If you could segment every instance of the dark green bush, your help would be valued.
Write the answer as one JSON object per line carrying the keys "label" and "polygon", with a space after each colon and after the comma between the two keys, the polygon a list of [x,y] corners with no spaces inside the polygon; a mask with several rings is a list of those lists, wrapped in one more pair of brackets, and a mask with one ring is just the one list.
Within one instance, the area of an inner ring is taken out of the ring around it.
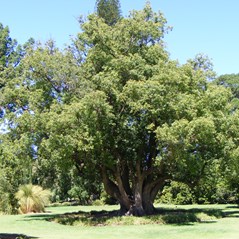
{"label": "dark green bush", "polygon": [[193,194],[191,190],[186,184],[174,181],[173,181],[169,184],[171,185],[165,186],[165,187],[161,195],[157,198],[156,202],[160,203],[171,204],[179,204],[183,205],[187,204],[191,204],[195,201],[194,200]]}

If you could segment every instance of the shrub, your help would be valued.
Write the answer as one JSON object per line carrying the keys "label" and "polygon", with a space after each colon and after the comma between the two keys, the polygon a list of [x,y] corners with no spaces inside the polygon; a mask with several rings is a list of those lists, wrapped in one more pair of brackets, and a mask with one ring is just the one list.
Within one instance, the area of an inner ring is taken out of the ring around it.
{"label": "shrub", "polygon": [[40,212],[44,212],[45,208],[45,206],[49,204],[51,194],[49,190],[45,190],[44,191],[42,187],[36,185],[28,184],[29,185],[24,185],[20,186],[19,190],[16,194],[16,199],[17,197],[20,208],[19,206],[19,212],[24,214],[33,212],[36,213]]}
{"label": "shrub", "polygon": [[68,191],[68,194],[71,199],[75,199],[77,201],[82,205],[86,205],[89,204],[91,195],[87,192],[87,190],[82,187],[76,185],[72,185],[74,186]]}
{"label": "shrub", "polygon": [[165,186],[164,190],[163,191],[159,198],[157,200],[158,203],[175,204],[179,204],[183,205],[188,204],[192,204],[194,201],[193,195],[190,189],[186,184],[178,182],[172,181],[169,186]]}
{"label": "shrub", "polygon": [[94,206],[101,206],[105,205],[103,201],[99,199],[97,199],[93,201],[92,204]]}
{"label": "shrub", "polygon": [[6,175],[3,170],[0,170],[0,213],[5,214],[10,214],[15,213],[17,212],[16,207],[17,209],[17,201],[14,196],[15,192],[14,191],[15,188],[14,187],[7,179]]}
{"label": "shrub", "polygon": [[117,200],[108,195],[105,191],[102,191],[100,196],[100,200],[104,203],[103,204],[111,205],[115,205],[118,204]]}

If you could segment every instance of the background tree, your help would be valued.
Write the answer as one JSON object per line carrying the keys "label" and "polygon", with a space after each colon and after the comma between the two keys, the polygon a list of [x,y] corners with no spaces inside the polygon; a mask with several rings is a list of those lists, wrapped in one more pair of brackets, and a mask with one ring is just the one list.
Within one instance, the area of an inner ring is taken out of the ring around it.
{"label": "background tree", "polygon": [[221,85],[227,88],[230,88],[235,98],[239,98],[239,74],[225,74],[220,76],[216,79],[215,79],[214,83],[218,84],[216,85]]}
{"label": "background tree", "polygon": [[[9,35],[9,29],[8,27],[4,27],[0,22],[0,89],[4,86],[4,82],[3,77],[4,79],[7,75],[5,72],[6,68],[11,64],[14,53],[14,50],[16,46],[16,41],[11,39],[11,38]],[[2,117],[4,113],[4,110],[0,103],[0,117]]]}
{"label": "background tree", "polygon": [[200,53],[193,58],[194,59],[189,59],[187,62],[192,65],[193,69],[196,71],[200,71],[204,73],[208,81],[211,81],[215,79],[216,78],[216,74],[214,70],[213,69],[213,64],[211,60],[207,55]]}
{"label": "background tree", "polygon": [[220,76],[213,81],[214,84],[219,85],[231,90],[232,94],[231,103],[231,114],[229,118],[228,119],[228,129],[226,132],[230,138],[230,144],[229,148],[232,150],[228,151],[229,160],[230,159],[228,164],[224,163],[222,169],[224,179],[225,177],[227,187],[229,187],[229,188],[232,193],[237,195],[237,199],[238,199],[239,191],[238,184],[239,180],[238,176],[239,171],[238,166],[238,130],[237,131],[238,125],[238,121],[239,95],[239,74],[226,74]]}
{"label": "background tree", "polygon": [[238,109],[239,105],[239,74],[225,74],[220,76],[213,81],[214,84],[221,85],[231,90],[231,91],[233,95],[232,103],[233,105],[233,110]]}
{"label": "background tree", "polygon": [[0,134],[0,170],[1,174],[0,179],[1,183],[0,190],[0,208],[2,212],[9,213],[17,213],[17,201],[15,197],[15,193],[17,192],[18,188],[21,184],[28,183],[31,179],[31,170],[32,172],[31,158],[27,154],[30,145],[24,144],[27,143],[20,140],[13,141],[9,139],[7,135]]}
{"label": "background tree", "polygon": [[121,17],[120,2],[117,0],[97,0],[96,3],[96,12],[98,16],[104,19],[107,24],[111,26],[115,24]]}
{"label": "background tree", "polygon": [[[6,84],[10,83],[13,79],[17,77],[17,73],[19,73],[20,68],[18,67],[21,60],[24,56],[26,54],[26,50],[31,47],[34,43],[35,42],[32,38],[27,41],[23,46],[19,45],[18,45],[16,40],[11,38],[10,36],[10,32],[8,27],[3,27],[3,26],[0,22],[0,91],[1,89],[1,92]],[[4,112],[7,108],[14,111],[14,105],[10,104],[6,105],[2,105],[3,100],[2,98],[2,94],[0,94],[0,118],[4,116]]]}
{"label": "background tree", "polygon": [[[31,47],[34,43],[34,39],[30,39],[27,43],[22,46],[18,45],[16,40],[12,39],[10,36],[10,32],[8,27],[4,27],[0,23],[0,122],[1,126],[0,139],[0,160],[1,182],[4,182],[0,188],[1,193],[0,206],[4,212],[11,212],[15,213],[17,208],[17,202],[14,196],[20,184],[28,182],[31,178],[31,164],[32,158],[28,156],[31,155],[31,147],[24,136],[20,138],[16,136],[12,138],[9,131],[15,127],[15,123],[12,119],[23,112],[24,108],[17,108],[15,103],[20,95],[16,92],[13,96],[8,90],[10,85],[17,84],[17,79],[21,73],[20,61],[22,60],[26,53],[27,49]],[[8,100],[4,97],[15,98],[15,101]]]}
{"label": "background tree", "polygon": [[6,67],[10,65],[13,61],[14,56],[15,48],[17,44],[16,40],[13,40],[9,35],[9,29],[8,27],[4,27],[0,22],[0,68],[1,72],[5,66]]}

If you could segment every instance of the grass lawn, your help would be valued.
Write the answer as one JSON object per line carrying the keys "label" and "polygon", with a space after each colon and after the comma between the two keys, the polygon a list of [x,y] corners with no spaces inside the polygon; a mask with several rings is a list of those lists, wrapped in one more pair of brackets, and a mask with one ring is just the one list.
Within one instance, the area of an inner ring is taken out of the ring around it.
{"label": "grass lawn", "polygon": [[[197,222],[177,223],[137,225],[121,225],[99,226],[77,226],[63,225],[46,219],[50,217],[56,217],[62,214],[66,213],[82,211],[87,212],[93,211],[108,210],[110,211],[118,208],[114,206],[77,206],[51,207],[47,208],[48,214],[10,215],[0,215],[0,238],[16,238],[16,234],[26,235],[28,237],[17,237],[21,239],[29,238],[50,239],[71,239],[75,238],[80,239],[105,239],[109,238],[116,239],[136,239],[145,239],[149,238],[152,239],[156,238],[165,239],[193,239],[239,239],[239,208],[235,205],[206,205],[172,206],[158,205],[159,208],[162,208],[162,213],[166,213],[172,218],[179,215],[183,217],[189,213],[190,215],[194,213],[202,217],[202,222]],[[223,217],[219,218],[208,216],[212,211],[218,215],[223,215]]]}

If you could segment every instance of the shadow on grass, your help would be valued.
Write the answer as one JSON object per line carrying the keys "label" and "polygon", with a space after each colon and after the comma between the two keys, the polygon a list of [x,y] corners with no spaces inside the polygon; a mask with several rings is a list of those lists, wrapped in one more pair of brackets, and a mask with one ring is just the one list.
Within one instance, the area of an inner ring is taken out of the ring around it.
{"label": "shadow on grass", "polygon": [[234,206],[230,205],[230,206],[225,207],[231,209],[235,208],[239,209],[239,205],[232,205]]}
{"label": "shadow on grass", "polygon": [[230,211],[223,211],[226,209],[210,208],[196,208],[186,209],[180,208],[174,207],[176,208],[162,208],[156,209],[155,215],[146,216],[142,217],[120,216],[118,210],[110,211],[95,211],[87,212],[81,211],[69,213],[59,214],[41,214],[27,215],[24,220],[45,220],[58,223],[65,225],[78,226],[96,226],[119,225],[135,225],[158,224],[165,224],[188,225],[193,225],[196,223],[216,223],[218,219],[225,217],[239,217],[239,209]]}
{"label": "shadow on grass", "polygon": [[167,208],[159,208],[161,209],[156,209],[156,213],[160,215],[161,215],[164,224],[168,224],[187,225],[192,225],[196,223],[216,223],[218,219],[223,217],[223,211],[220,209],[209,209],[195,208],[189,209],[173,208],[175,209]]}
{"label": "shadow on grass", "polygon": [[48,214],[27,214],[24,218],[23,220],[25,221],[40,220],[50,220],[64,214],[52,214],[46,213]]}
{"label": "shadow on grass", "polygon": [[224,212],[224,217],[239,218],[239,210],[236,210],[232,211],[228,211]]}
{"label": "shadow on grass", "polygon": [[0,233],[0,239],[33,239],[38,237],[25,236],[27,235],[20,234],[16,234],[4,233]]}

